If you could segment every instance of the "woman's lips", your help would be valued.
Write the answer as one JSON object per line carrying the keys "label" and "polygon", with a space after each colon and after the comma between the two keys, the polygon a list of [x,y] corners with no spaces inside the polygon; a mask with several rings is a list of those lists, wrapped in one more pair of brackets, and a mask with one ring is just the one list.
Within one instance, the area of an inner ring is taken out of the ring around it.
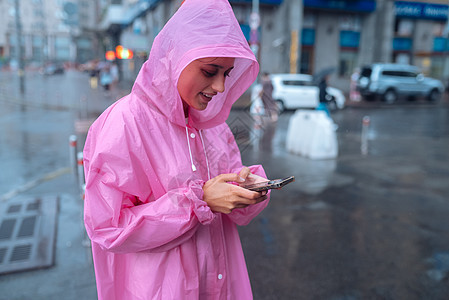
{"label": "woman's lips", "polygon": [[215,94],[206,93],[200,92],[200,94],[204,100],[208,102],[211,101],[213,96],[215,96]]}

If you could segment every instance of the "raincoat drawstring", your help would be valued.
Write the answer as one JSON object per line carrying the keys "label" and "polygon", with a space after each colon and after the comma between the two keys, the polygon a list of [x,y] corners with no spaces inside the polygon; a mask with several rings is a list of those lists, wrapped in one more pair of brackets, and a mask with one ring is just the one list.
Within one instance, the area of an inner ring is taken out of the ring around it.
{"label": "raincoat drawstring", "polygon": [[201,140],[203,146],[203,150],[206,158],[206,162],[208,174],[208,178],[209,180],[211,179],[210,172],[209,164],[208,159],[207,153],[206,151],[204,142],[202,134],[202,130],[199,130],[199,132]]}
{"label": "raincoat drawstring", "polygon": [[[199,130],[199,133],[203,148],[204,153],[206,158],[206,163],[208,175],[208,180],[212,179],[211,178],[210,173],[209,163],[207,154],[205,146],[204,141],[202,134],[202,130]],[[191,150],[189,135],[188,128],[186,125],[186,131],[187,143],[188,145],[192,171],[194,171],[194,173],[197,169],[193,162],[193,158]]]}
{"label": "raincoat drawstring", "polygon": [[194,165],[192,156],[190,144],[188,130],[187,126],[185,127],[186,131],[187,142],[188,144],[189,152],[191,163],[191,165],[192,171],[196,172],[195,171],[197,170],[195,165]]}

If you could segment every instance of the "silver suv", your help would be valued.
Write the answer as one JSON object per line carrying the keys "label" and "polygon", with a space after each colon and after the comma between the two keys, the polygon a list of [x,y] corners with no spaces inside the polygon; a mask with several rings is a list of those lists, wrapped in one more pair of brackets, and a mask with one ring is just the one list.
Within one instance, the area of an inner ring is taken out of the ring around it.
{"label": "silver suv", "polygon": [[395,64],[385,64],[377,63],[362,67],[360,75],[357,84],[357,88],[365,99],[372,100],[379,97],[387,103],[392,103],[397,101],[401,97],[407,96],[409,97],[424,96],[430,101],[436,102],[441,98],[444,88],[442,82],[436,79],[426,77],[421,73],[417,67],[411,65]]}

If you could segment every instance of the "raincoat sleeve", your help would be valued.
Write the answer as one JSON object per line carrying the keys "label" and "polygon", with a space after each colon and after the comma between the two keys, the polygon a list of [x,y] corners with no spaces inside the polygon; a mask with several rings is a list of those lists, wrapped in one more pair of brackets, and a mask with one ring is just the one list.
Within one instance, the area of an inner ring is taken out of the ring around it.
{"label": "raincoat sleeve", "polygon": [[[228,216],[232,221],[241,226],[249,224],[251,220],[255,217],[268,205],[270,198],[270,190],[267,194],[267,199],[257,204],[248,206],[245,208],[234,209]],[[228,132],[230,143],[228,143],[230,150],[229,148],[231,167],[231,173],[239,173],[243,167],[241,160],[240,152],[230,129]],[[251,173],[262,177],[267,178],[267,177],[263,168],[261,165],[254,165],[249,167]]]}
{"label": "raincoat sleeve", "polygon": [[181,244],[193,236],[199,224],[209,224],[214,219],[214,214],[203,200],[202,180],[193,180],[180,187],[175,187],[167,192],[163,189],[149,163],[142,162],[143,153],[138,153],[129,143],[130,138],[125,136],[108,142],[96,143],[95,140],[102,140],[103,136],[94,136],[86,142],[84,153],[84,160],[86,175],[85,225],[90,238],[104,249],[114,252],[121,253],[144,251],[166,251]]}

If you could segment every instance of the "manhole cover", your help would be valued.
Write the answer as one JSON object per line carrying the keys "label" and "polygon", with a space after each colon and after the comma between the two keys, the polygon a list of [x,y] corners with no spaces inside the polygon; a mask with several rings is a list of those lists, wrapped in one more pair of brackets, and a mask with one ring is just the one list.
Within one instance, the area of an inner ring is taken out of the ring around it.
{"label": "manhole cover", "polygon": [[44,197],[16,198],[5,202],[0,202],[0,274],[31,269],[51,266],[53,263],[53,256],[58,198],[55,196],[46,196]]}

